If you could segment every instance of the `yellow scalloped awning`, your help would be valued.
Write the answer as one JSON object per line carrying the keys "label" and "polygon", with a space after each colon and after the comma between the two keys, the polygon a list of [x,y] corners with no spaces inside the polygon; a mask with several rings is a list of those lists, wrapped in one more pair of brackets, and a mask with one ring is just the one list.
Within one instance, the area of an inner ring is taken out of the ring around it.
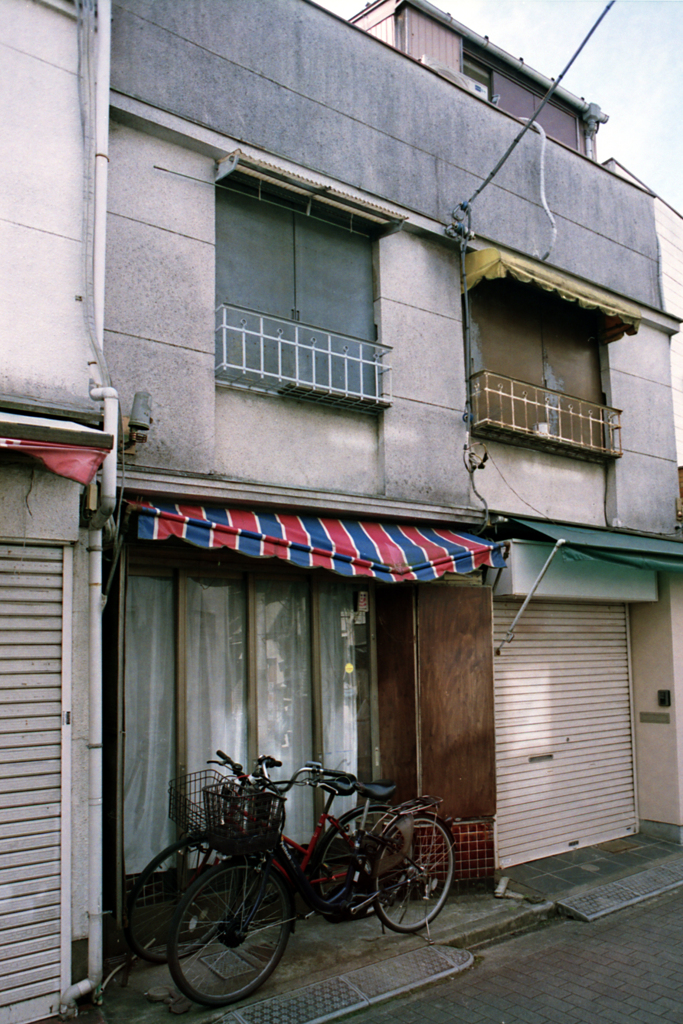
{"label": "yellow scalloped awning", "polygon": [[625,334],[632,335],[637,333],[641,318],[640,310],[636,305],[618,297],[605,290],[572,277],[535,260],[515,254],[503,253],[493,247],[469,253],[466,257],[465,264],[468,291],[484,279],[491,280],[504,278],[508,275],[521,282],[535,285],[547,291],[552,291],[566,301],[576,302],[583,308],[599,310],[605,317],[600,339],[606,342],[616,341]]}

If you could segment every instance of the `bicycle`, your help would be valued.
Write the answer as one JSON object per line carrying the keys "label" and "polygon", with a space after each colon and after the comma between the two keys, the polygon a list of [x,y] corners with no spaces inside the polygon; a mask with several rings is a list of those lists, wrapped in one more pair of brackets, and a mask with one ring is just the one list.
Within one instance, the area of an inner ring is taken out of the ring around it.
{"label": "bicycle", "polygon": [[[212,768],[172,780],[169,786],[169,817],[185,835],[161,851],[140,872],[129,893],[124,935],[131,951],[141,959],[157,964],[166,963],[168,928],[178,903],[191,883],[219,861],[219,854],[212,847],[207,834],[202,792],[208,786],[220,784],[225,776]],[[306,771],[319,773],[319,784],[329,795],[309,843],[303,846],[286,837],[282,838],[297,851],[304,871],[313,876],[321,892],[331,883],[329,876],[345,864],[346,850],[334,844],[340,830],[348,830],[363,811],[362,807],[353,808],[336,819],[329,813],[335,796],[352,796],[355,777],[349,773],[324,768],[316,762],[308,762],[293,778]],[[220,750],[215,753],[219,760],[207,762],[230,770],[238,777],[243,776],[243,767]],[[255,773],[267,773],[269,769],[281,765],[275,759],[264,756],[257,760]],[[370,807],[370,820],[374,820],[387,810],[387,802]]]}
{"label": "bicycle", "polygon": [[453,874],[452,838],[446,825],[433,812],[439,798],[425,797],[386,811],[383,824],[366,830],[366,813],[372,801],[381,800],[389,784],[353,784],[365,801],[360,826],[351,833],[335,829],[337,841],[348,849],[348,867],[324,896],[309,879],[281,834],[284,823],[284,795],[296,778],[280,783],[250,777],[249,782],[211,788],[207,795],[207,815],[212,843],[231,856],[194,881],[179,903],[169,929],[168,962],[174,982],[189,999],[212,1007],[239,1001],[257,990],[273,972],[282,957],[295,922],[294,895],[298,894],[310,909],[334,920],[347,915],[353,919],[371,905],[381,924],[400,932],[414,932],[429,926],[445,904]]}

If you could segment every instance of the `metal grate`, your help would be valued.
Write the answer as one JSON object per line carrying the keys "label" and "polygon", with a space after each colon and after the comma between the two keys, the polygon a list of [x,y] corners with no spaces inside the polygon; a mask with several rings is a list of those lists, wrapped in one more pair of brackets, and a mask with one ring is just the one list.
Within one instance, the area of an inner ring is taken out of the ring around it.
{"label": "metal grate", "polygon": [[301,399],[357,409],[369,413],[377,413],[391,404],[389,388],[390,368],[384,360],[391,349],[379,344],[325,331],[297,322],[264,315],[223,303],[216,311],[216,358],[215,375],[218,382],[271,394],[288,395]]}
{"label": "metal grate", "polygon": [[683,885],[683,864],[679,861],[661,865],[575,895],[570,895],[557,902],[557,906],[568,916],[588,922]]}
{"label": "metal grate", "polygon": [[473,429],[482,434],[504,440],[512,440],[530,447],[553,450],[583,458],[601,459],[607,457],[620,457],[622,453],[620,411],[611,408],[487,371],[483,371],[472,376],[472,395]]}
{"label": "metal grate", "polygon": [[215,1020],[217,1024],[322,1024],[351,1014],[383,1002],[396,995],[412,992],[416,988],[459,973],[473,965],[473,956],[469,951],[442,946],[430,946],[376,962],[346,974],[322,980],[313,985],[240,1006]]}

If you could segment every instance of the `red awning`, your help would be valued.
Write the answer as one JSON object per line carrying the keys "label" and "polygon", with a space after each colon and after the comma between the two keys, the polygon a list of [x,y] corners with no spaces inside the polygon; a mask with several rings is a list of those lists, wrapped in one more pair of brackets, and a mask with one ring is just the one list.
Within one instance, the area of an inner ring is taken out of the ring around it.
{"label": "red awning", "polygon": [[65,444],[0,437],[0,449],[10,449],[37,459],[51,472],[84,485],[90,484],[109,451],[105,449]]}
{"label": "red awning", "polygon": [[253,557],[277,557],[305,568],[325,568],[347,576],[370,576],[387,583],[438,579],[446,573],[469,573],[482,566],[505,567],[504,544],[444,528],[425,525],[318,518],[313,516],[170,504],[132,503],[139,513],[138,538],[159,541],[176,538],[204,548],[226,547]]}
{"label": "red awning", "polygon": [[44,467],[51,472],[84,485],[90,484],[115,442],[113,436],[100,430],[74,421],[44,416],[30,415],[7,411],[0,411],[0,451],[30,456],[41,462]]}

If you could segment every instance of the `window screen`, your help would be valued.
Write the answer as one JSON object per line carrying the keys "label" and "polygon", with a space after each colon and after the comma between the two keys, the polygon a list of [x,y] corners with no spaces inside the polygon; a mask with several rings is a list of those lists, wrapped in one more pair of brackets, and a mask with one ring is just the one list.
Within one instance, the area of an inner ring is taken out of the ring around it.
{"label": "window screen", "polygon": [[224,303],[287,319],[296,320],[317,328],[368,340],[375,340],[373,307],[372,242],[368,236],[281,205],[286,199],[262,193],[261,197],[218,187],[216,206],[216,250],[217,304]]}

